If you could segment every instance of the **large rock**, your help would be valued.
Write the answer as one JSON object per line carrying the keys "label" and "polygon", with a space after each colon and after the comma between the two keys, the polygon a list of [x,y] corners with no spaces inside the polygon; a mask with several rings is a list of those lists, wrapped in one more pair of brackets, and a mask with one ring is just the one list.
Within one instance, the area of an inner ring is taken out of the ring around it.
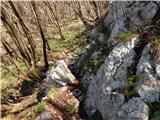
{"label": "large rock", "polygon": [[[105,55],[108,56],[108,53],[111,51],[108,49],[112,49],[119,41],[119,39],[117,39],[117,37],[120,32],[135,31],[136,31],[142,27],[151,23],[153,18],[155,17],[159,10],[157,9],[159,8],[158,5],[160,5],[160,2],[138,2],[132,1],[128,2],[116,1],[110,4],[105,19],[102,19],[102,20],[99,25],[96,26],[90,33],[89,37],[92,42],[92,43],[98,41],[105,45],[102,47],[100,47],[91,53],[89,51],[94,48],[90,47],[89,50],[85,50],[77,61],[76,65],[75,63],[75,68],[79,70],[81,70],[76,72],[81,74],[81,76],[85,75],[85,73],[86,71],[84,69],[87,64],[91,61],[92,61],[91,58],[94,54],[96,52],[100,52],[100,49],[102,49],[107,46],[108,50],[107,48]],[[83,71],[84,71],[84,73],[79,73]],[[84,59],[86,59],[86,55],[87,56],[87,60]],[[86,61],[85,63],[83,62],[84,60]],[[103,55],[99,56],[100,57]],[[157,69],[159,68],[158,66]]]}
{"label": "large rock", "polygon": [[119,32],[121,32],[131,30],[135,31],[136,30],[141,27],[150,23],[151,23],[153,18],[158,11],[158,5],[160,5],[160,3],[158,2],[138,2],[132,1],[128,2],[116,1],[117,2],[112,2],[110,5],[107,16],[105,18],[103,22],[102,20],[102,24],[99,25],[95,28],[94,28],[90,34],[91,39],[93,40],[108,41],[108,43],[112,44],[116,44],[118,40],[116,39]]}
{"label": "large rock", "polygon": [[127,66],[130,66],[133,61],[133,59],[135,55],[135,53],[133,49],[136,44],[137,44],[139,40],[138,36],[136,37],[134,37],[131,41],[119,43],[119,44],[115,46],[113,50],[106,59],[104,63],[100,68],[95,77],[89,86],[88,90],[87,97],[85,105],[86,105],[86,109],[90,112],[94,109],[98,109],[102,114],[103,118],[107,119],[106,120],[115,118],[118,116],[118,112],[123,104],[124,102],[124,95],[120,93],[116,92],[113,91],[116,89],[122,89],[128,85],[127,82],[126,78],[127,76]]}
{"label": "large rock", "polygon": [[137,97],[134,97],[131,99],[121,107],[122,117],[123,120],[148,120],[149,116],[148,118],[149,114],[149,108],[146,103],[144,103],[141,99]]}
{"label": "large rock", "polygon": [[[149,48],[149,44],[143,51],[144,46],[140,48],[142,52],[142,57],[140,52],[139,54],[134,48],[140,45],[136,43],[139,41],[139,38],[135,36],[131,41],[120,42],[117,35],[121,32],[132,31],[136,31],[141,27],[150,24],[157,13],[159,8],[160,2],[140,2],[132,1],[130,2],[112,2],[112,3],[108,11],[108,14],[102,24],[94,29],[91,34],[93,40],[98,40],[103,41],[102,38],[108,43],[108,46],[114,46],[112,50],[105,60],[104,64],[100,67],[96,75],[92,80],[89,86],[85,102],[85,108],[89,115],[93,111],[98,110],[102,115],[104,120],[147,120],[149,117],[149,108],[145,102],[152,102],[159,101],[160,89],[160,83],[159,77],[160,73],[159,58],[151,62],[151,48]],[[131,65],[135,65],[136,74],[139,79],[135,82],[133,87],[133,91],[128,92],[135,92],[138,97],[131,97],[127,103],[125,98],[124,89],[129,87],[127,76],[128,69]],[[103,29],[104,30],[98,30]]]}
{"label": "large rock", "polygon": [[56,65],[51,68],[48,73],[44,83],[42,86],[43,86],[41,90],[38,92],[37,97],[38,100],[42,100],[42,98],[46,96],[49,90],[54,87],[58,88],[66,86],[67,84],[71,84],[74,85],[78,83],[78,82],[73,75],[69,69],[64,61],[65,60],[59,60],[61,61],[57,61]]}
{"label": "large rock", "polygon": [[[136,89],[138,93],[143,100],[147,102],[151,102],[158,101],[160,100],[160,79],[158,79],[158,75],[160,71],[156,69],[152,64],[152,61],[153,57],[152,59],[150,52],[151,54],[151,49],[150,45],[149,45],[144,48],[146,49],[144,49],[138,65],[137,68],[137,73],[136,73],[139,79],[139,81],[138,81]],[[157,67],[160,66],[160,61],[159,63],[157,59],[156,66]],[[155,68],[156,70],[155,72]]]}
{"label": "large rock", "polygon": [[77,82],[71,72],[68,68],[66,64],[63,60],[59,60],[56,65],[51,68],[51,70],[49,70],[48,74],[43,86],[43,90],[42,88],[40,91],[39,93],[38,91],[37,98],[40,102],[41,100],[47,102],[47,104],[45,107],[45,111],[38,114],[35,120],[63,120],[68,119],[66,120],[74,119],[79,120],[80,118],[78,114],[79,102],[79,100],[75,97],[78,97],[80,93],[78,95],[78,90],[73,90],[73,85],[77,85]]}
{"label": "large rock", "polygon": [[65,60],[61,60],[59,61],[58,61],[55,67],[52,67],[47,76],[46,80],[46,84],[49,86],[58,86],[56,87],[64,86],[68,83],[70,83],[70,84],[75,82],[75,77],[74,77],[64,61]]}
{"label": "large rock", "polygon": [[70,87],[66,86],[64,87],[60,87],[62,88],[56,89],[58,90],[50,95],[50,99],[47,100],[48,102],[46,106],[45,107],[45,111],[40,113],[35,119],[36,120],[67,120],[65,119],[70,120],[74,120],[73,118],[77,119],[75,120],[80,120],[80,118],[78,114],[79,105],[79,101],[78,100],[74,95],[72,91],[71,92]]}
{"label": "large rock", "polygon": [[119,32],[128,31],[128,30],[135,31],[141,27],[148,24],[152,22],[153,17],[154,17],[158,10],[158,3],[160,6],[160,3],[158,2],[137,2],[133,1],[129,2],[123,2],[117,1],[112,3],[108,12],[108,14],[105,19],[103,24],[105,28],[108,28],[110,32],[111,31],[108,41],[111,45],[112,44],[116,43],[117,39],[116,39]]}

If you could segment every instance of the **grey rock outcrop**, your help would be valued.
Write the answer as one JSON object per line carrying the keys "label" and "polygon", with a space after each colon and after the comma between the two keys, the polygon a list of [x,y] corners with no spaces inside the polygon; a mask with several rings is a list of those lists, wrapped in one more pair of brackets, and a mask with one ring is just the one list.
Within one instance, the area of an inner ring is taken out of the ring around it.
{"label": "grey rock outcrop", "polygon": [[[93,61],[90,59],[93,54],[94,54],[95,51],[100,53],[100,49],[107,46],[108,49],[112,49],[119,41],[120,43],[119,39],[117,39],[118,34],[122,32],[132,31],[136,31],[142,27],[148,25],[152,22],[152,20],[158,11],[160,4],[160,2],[143,2],[129,1],[131,2],[113,1],[109,6],[109,8],[107,12],[107,16],[103,19],[102,20],[99,25],[96,26],[90,33],[89,37],[91,41],[94,41],[91,43],[98,41],[105,45],[102,47],[100,47],[94,51],[93,51],[92,55],[89,50],[93,48],[90,48],[83,53],[82,54],[75,65],[76,70],[77,69],[79,69],[82,71],[86,71],[82,68],[88,64],[88,61]],[[85,56],[87,56],[87,58],[86,62],[84,64],[83,62],[86,58]],[[104,55],[108,56],[108,52]],[[90,56],[87,55],[90,54]]]}
{"label": "grey rock outcrop", "polygon": [[[154,69],[155,69],[152,64],[151,59],[154,59],[152,58],[151,57],[151,53],[150,55],[151,49],[150,45],[148,45],[148,47],[147,45],[143,51],[142,55],[140,59],[140,61],[137,67],[137,73],[136,73],[139,79],[139,81],[137,83],[137,87],[136,89],[138,93],[143,100],[147,102],[151,102],[158,101],[160,100],[160,79],[158,79],[158,77],[157,72],[159,72],[159,71],[155,72]],[[157,66],[159,66],[158,61],[156,65]]]}
{"label": "grey rock outcrop", "polygon": [[133,98],[128,101],[128,102],[123,105],[121,109],[122,115],[122,119],[125,120],[148,120],[149,116],[148,118],[149,114],[149,108],[146,103],[144,103],[141,99],[137,97],[133,97]]}
{"label": "grey rock outcrop", "polygon": [[55,67],[51,68],[51,69],[47,76],[46,80],[46,84],[49,86],[57,86],[61,87],[59,86],[64,86],[68,83],[73,83],[75,82],[75,78],[72,74],[70,70],[68,68],[65,62],[63,61],[65,60],[61,60],[57,62]]}
{"label": "grey rock outcrop", "polygon": [[103,118],[114,120],[115,118],[119,116],[118,113],[125,100],[124,99],[124,95],[120,93],[116,92],[113,91],[116,89],[121,89],[125,87],[127,87],[127,82],[126,78],[127,70],[127,66],[131,65],[132,62],[135,55],[133,48],[138,42],[139,40],[138,36],[136,37],[134,37],[131,41],[119,43],[120,44],[116,45],[112,51],[106,59],[104,63],[100,68],[95,77],[92,81],[88,89],[87,99],[85,105],[86,103],[86,109],[92,110],[93,109],[98,109],[102,114]]}
{"label": "grey rock outcrop", "polygon": [[58,88],[66,86],[68,84],[75,84],[78,82],[75,79],[75,78],[67,66],[64,60],[59,60],[61,61],[57,61],[56,65],[51,68],[47,74],[47,76],[43,85],[41,86],[43,86],[41,90],[38,92],[37,97],[38,100],[42,100],[42,98],[46,96],[48,92],[52,87],[56,87]]}
{"label": "grey rock outcrop", "polygon": [[[134,31],[146,25],[151,24],[152,20],[156,14],[159,8],[160,2],[138,2],[132,1],[134,2],[113,2],[108,11],[108,14],[102,24],[106,31],[101,32],[98,30],[99,26],[93,30],[91,34],[93,38],[97,37],[98,32],[102,36],[101,34],[105,35],[104,39],[109,45],[114,46],[112,50],[106,58],[104,64],[102,64],[97,73],[93,78],[88,88],[87,94],[85,102],[85,108],[89,115],[94,110],[98,110],[102,115],[104,120],[149,120],[149,113],[150,109],[148,104],[156,101],[160,102],[160,58],[156,58],[156,60],[152,61],[151,53],[151,48],[149,44],[141,48],[142,53],[135,52],[135,47],[139,46],[138,42],[142,40],[137,36],[135,36],[130,40],[123,42],[119,41],[118,36],[118,32]],[[128,67],[135,64],[136,70],[135,75],[139,78],[134,84],[134,86],[129,85],[127,76]],[[125,99],[126,95],[123,90],[131,86],[133,91],[126,91],[129,92],[135,92],[137,96],[133,96],[127,100]],[[140,54],[140,57],[136,57],[138,54]]]}
{"label": "grey rock outcrop", "polygon": [[[108,41],[108,43],[115,45],[118,41],[117,39],[116,39],[119,32],[123,32],[125,31],[132,30],[134,31],[138,29],[138,28],[151,23],[153,18],[158,10],[158,5],[160,5],[160,4],[158,1],[157,3],[153,2],[137,2],[133,1],[127,2],[115,1],[117,2],[112,2],[108,11],[108,13],[103,22],[103,23],[98,26],[94,29],[92,30],[91,35],[92,40],[93,40]],[[103,29],[104,31],[100,30]],[[102,35],[103,37],[101,37]],[[103,40],[101,39],[103,38]]]}

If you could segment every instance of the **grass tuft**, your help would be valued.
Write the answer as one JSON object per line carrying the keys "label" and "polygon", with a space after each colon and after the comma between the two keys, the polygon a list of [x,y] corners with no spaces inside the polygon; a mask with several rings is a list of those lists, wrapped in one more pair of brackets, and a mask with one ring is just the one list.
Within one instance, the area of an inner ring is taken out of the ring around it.
{"label": "grass tuft", "polygon": [[128,76],[127,80],[128,80],[129,85],[133,85],[135,82],[139,80],[139,78],[135,75],[131,75],[133,76]]}
{"label": "grass tuft", "polygon": [[47,105],[47,103],[43,101],[41,102],[40,102],[35,106],[34,107],[34,111],[37,113],[39,113],[43,111],[43,109],[44,111]]}
{"label": "grass tuft", "polygon": [[126,32],[122,32],[118,33],[118,37],[120,40],[127,41],[132,40],[130,39],[136,35],[138,34],[132,31],[128,31]]}
{"label": "grass tuft", "polygon": [[59,88],[53,87],[48,91],[47,96],[49,98],[50,98],[57,93],[58,89]]}

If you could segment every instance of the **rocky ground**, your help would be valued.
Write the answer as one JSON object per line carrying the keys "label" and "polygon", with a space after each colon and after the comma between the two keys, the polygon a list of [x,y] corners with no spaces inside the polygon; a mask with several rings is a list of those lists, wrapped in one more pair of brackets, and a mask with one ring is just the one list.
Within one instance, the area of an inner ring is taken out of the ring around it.
{"label": "rocky ground", "polygon": [[[95,111],[99,111],[103,117],[104,120],[145,120],[152,119],[156,120],[160,119],[160,108],[159,110],[160,102],[160,73],[160,61],[159,46],[154,55],[153,36],[160,35],[154,29],[150,29],[150,24],[152,24],[157,14],[159,14],[159,2],[114,2],[108,12],[108,14],[104,21],[103,25],[104,29],[108,29],[108,33],[102,34],[101,32],[99,35],[103,35],[107,43],[113,45],[113,48],[111,45],[111,50],[105,59],[104,63],[101,65],[96,74],[92,79],[88,88],[85,103],[85,108],[88,114],[94,114]],[[159,24],[159,17],[157,22],[156,22],[155,26]],[[134,31],[131,35],[129,31]],[[95,33],[96,29],[92,32]],[[99,38],[101,41],[101,37],[98,37]],[[136,31],[139,29],[139,32]]]}
{"label": "rocky ground", "polygon": [[[90,120],[160,120],[160,40],[159,35],[160,17],[160,2],[139,2],[134,1],[130,2],[112,2],[109,9],[106,18],[101,20],[101,24],[97,25],[91,32],[89,36],[89,41],[92,43],[87,47],[74,64],[68,64],[63,60],[57,61],[55,65],[47,72],[47,76],[35,94],[35,98],[28,104],[24,104],[26,109],[35,104],[39,104],[39,110],[34,118],[37,120]],[[13,113],[24,112],[21,108],[14,111],[14,107],[20,107],[17,105],[13,107]]]}

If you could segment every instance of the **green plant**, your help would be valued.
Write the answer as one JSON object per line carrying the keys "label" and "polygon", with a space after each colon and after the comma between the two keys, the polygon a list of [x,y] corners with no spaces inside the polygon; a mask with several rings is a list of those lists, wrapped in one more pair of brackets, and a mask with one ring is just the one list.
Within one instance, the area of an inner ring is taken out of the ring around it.
{"label": "green plant", "polygon": [[93,61],[89,67],[89,72],[95,74],[96,74],[99,68],[102,63],[102,61],[100,60],[96,60],[98,59],[94,60]]}
{"label": "green plant", "polygon": [[140,79],[135,75],[131,75],[133,76],[128,76],[127,81],[128,79],[128,84],[131,85],[132,85],[137,81]]}
{"label": "green plant", "polygon": [[155,43],[158,45],[160,45],[160,35],[155,38]]}
{"label": "green plant", "polygon": [[58,89],[57,87],[53,87],[48,91],[47,96],[49,98],[50,98],[57,93]]}
{"label": "green plant", "polygon": [[136,32],[130,31],[126,31],[128,32],[122,32],[118,33],[118,38],[121,40],[127,41],[131,39],[130,38],[138,34],[134,33]]}
{"label": "green plant", "polygon": [[84,67],[84,64],[87,68],[89,66],[86,66],[87,62],[91,59],[90,58],[95,50],[96,51],[97,51],[105,45],[99,42],[100,41],[95,41],[95,43],[91,44],[90,48],[87,50],[86,54],[81,62],[80,66],[81,65],[80,67]]}
{"label": "green plant", "polygon": [[74,103],[67,103],[65,107],[68,112],[72,114],[73,113],[77,113],[78,112],[78,108],[76,104],[77,103],[72,102]]}
{"label": "green plant", "polygon": [[34,111],[37,113],[41,112],[41,111],[45,110],[45,109],[47,105],[47,103],[43,101],[41,102],[40,102],[34,107]]}

